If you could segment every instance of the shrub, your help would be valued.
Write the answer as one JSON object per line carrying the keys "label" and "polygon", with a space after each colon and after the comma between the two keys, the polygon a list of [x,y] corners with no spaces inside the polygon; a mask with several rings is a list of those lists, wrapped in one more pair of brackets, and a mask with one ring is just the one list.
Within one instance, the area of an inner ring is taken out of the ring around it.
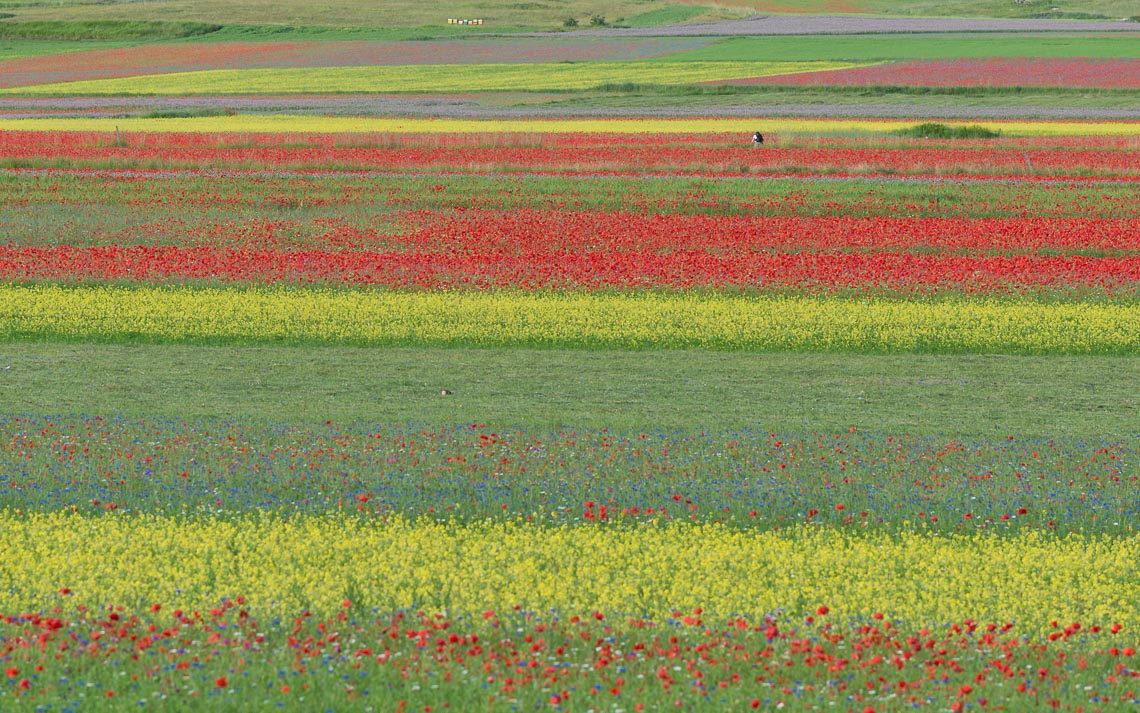
{"label": "shrub", "polygon": [[895,135],[920,138],[958,139],[967,138],[995,138],[1001,135],[1000,130],[992,130],[986,127],[978,125],[952,126],[940,123],[928,122],[894,132]]}

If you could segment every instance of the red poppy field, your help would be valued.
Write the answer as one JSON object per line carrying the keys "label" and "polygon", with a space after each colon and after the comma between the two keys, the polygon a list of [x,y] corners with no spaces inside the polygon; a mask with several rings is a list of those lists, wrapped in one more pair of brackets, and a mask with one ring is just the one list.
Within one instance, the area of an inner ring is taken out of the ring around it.
{"label": "red poppy field", "polygon": [[[346,137],[306,135],[142,134],[120,147],[104,134],[17,133],[4,136],[18,182],[8,183],[6,230],[20,238],[0,248],[0,275],[12,281],[286,284],[383,287],[389,289],[712,289],[911,294],[952,293],[1095,295],[1119,300],[1135,298],[1140,230],[1131,199],[1140,167],[1132,140],[1107,135],[1078,143],[1070,138],[1006,139],[954,143],[908,139],[798,140],[809,147],[737,148],[721,135],[527,135]],[[75,231],[76,210],[97,204],[83,231]],[[135,217],[141,205],[154,217]]]}
{"label": "red poppy field", "polygon": [[641,135],[593,133],[554,134],[392,135],[346,139],[335,135],[230,135],[166,133],[110,136],[106,133],[4,132],[1,147],[8,166],[64,168],[208,168],[274,170],[504,173],[717,175],[722,174],[793,175],[889,175],[950,178],[1044,180],[1048,178],[1138,180],[1140,173],[1136,136],[1113,135],[1109,125],[1102,135],[995,139],[966,144],[897,139],[782,139],[778,134],[768,138],[773,147],[756,152],[738,135]]}

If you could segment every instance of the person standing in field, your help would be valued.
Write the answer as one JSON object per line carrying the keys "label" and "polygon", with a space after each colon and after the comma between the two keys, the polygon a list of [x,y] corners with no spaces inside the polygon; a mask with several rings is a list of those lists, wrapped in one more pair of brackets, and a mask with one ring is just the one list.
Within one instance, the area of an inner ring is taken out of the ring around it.
{"label": "person standing in field", "polygon": [[761,132],[758,131],[753,134],[752,139],[752,144],[754,148],[763,144],[764,140]]}

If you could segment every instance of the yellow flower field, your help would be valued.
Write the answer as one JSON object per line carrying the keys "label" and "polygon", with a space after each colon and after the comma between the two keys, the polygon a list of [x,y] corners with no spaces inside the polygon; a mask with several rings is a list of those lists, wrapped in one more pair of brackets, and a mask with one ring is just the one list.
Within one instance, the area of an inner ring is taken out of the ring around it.
{"label": "yellow flower field", "polygon": [[420,293],[321,289],[243,288],[70,287],[46,285],[0,287],[0,335],[22,338],[110,339],[138,338],[155,341],[288,341],[367,344],[602,347],[607,348],[704,348],[734,350],[901,351],[1088,354],[1132,352],[1140,348],[1140,305],[1124,303],[1039,302],[988,297],[953,298],[931,301],[877,298],[853,299],[796,295],[732,296],[721,294],[612,293],[446,292]]}
{"label": "yellow flower field", "polygon": [[25,95],[178,95],[275,94],[369,92],[560,91],[590,88],[607,83],[637,83],[682,84],[851,68],[875,63],[821,61],[805,62],[673,62],[627,61],[542,64],[461,64],[222,70],[212,70],[59,83],[21,87],[1,92]]}
{"label": "yellow flower field", "polygon": [[1140,627],[1140,604],[1130,590],[1140,572],[1140,540],[1089,536],[1054,537],[1031,532],[1001,537],[981,534],[946,537],[918,534],[859,534],[801,526],[778,532],[735,529],[719,525],[539,526],[516,522],[453,524],[395,518],[384,523],[329,516],[298,516],[289,520],[251,514],[232,519],[162,517],[153,515],[89,516],[64,513],[21,515],[0,512],[0,545],[6,554],[0,589],[0,612],[44,610],[59,602],[59,589],[68,588],[77,601],[208,608],[224,597],[244,596],[255,612],[287,616],[309,608],[318,616],[335,614],[346,596],[360,597],[382,610],[414,606],[454,614],[523,607],[532,611],[592,612],[667,619],[673,610],[702,607],[709,617],[782,615],[796,617],[825,604],[839,617],[863,617],[880,612],[918,626],[971,619],[1016,622],[1022,635],[1045,633],[1052,619],[1106,625],[1116,621],[1130,628]]}
{"label": "yellow flower field", "polygon": [[[808,134],[853,133],[884,134],[915,126],[914,120],[828,119],[785,117],[765,117],[759,111],[757,117],[743,118],[509,119],[504,120],[250,115],[158,118],[119,117],[0,119],[0,131],[120,131],[135,133],[189,132],[252,133],[433,133],[450,134],[473,133],[612,133],[616,134],[719,133],[752,134],[761,119],[763,131],[774,134]],[[947,126],[977,125],[1002,132],[1002,136],[1088,136],[1095,135],[1140,136],[1140,122],[1116,121],[962,121],[944,120]]]}

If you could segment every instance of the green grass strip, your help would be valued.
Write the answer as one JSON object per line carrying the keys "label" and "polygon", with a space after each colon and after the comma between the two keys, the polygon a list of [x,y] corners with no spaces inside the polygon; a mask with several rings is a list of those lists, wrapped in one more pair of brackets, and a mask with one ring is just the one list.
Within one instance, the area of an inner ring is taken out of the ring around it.
{"label": "green grass strip", "polygon": [[986,353],[1029,354],[1119,354],[1140,351],[1140,304],[1053,302],[1013,299],[955,297],[936,300],[767,295],[754,297],[688,293],[532,293],[515,291],[414,293],[323,289],[236,288],[71,287],[40,285],[0,287],[0,339],[225,343],[287,343],[611,349],[702,349],[760,351]]}
{"label": "green grass strip", "polygon": [[0,400],[6,413],[121,415],[127,417],[188,419],[225,417],[305,424],[332,422],[487,424],[492,431],[521,427],[534,429],[591,428],[630,432],[660,429],[711,430],[758,427],[779,431],[868,429],[909,435],[981,434],[992,438],[1064,435],[1097,439],[1134,434],[1140,421],[1140,359],[1131,357],[974,355],[756,353],[691,350],[653,351],[391,347],[382,349],[334,346],[115,344],[22,342],[0,344]]}
{"label": "green grass strip", "polygon": [[100,40],[146,40],[150,41],[191,37],[209,34],[221,30],[221,25],[193,22],[129,21],[95,20],[86,21],[44,20],[45,21],[0,22],[0,39],[77,41]]}

